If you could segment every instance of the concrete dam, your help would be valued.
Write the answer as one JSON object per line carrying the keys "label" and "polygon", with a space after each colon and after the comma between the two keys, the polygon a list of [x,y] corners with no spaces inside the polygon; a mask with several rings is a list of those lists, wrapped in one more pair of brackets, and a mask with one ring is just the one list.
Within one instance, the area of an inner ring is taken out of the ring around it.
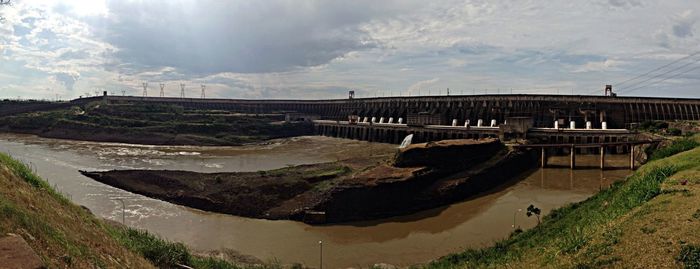
{"label": "concrete dam", "polygon": [[80,105],[98,101],[116,103],[145,103],[182,106],[187,109],[223,110],[256,114],[282,113],[300,120],[313,121],[315,134],[345,138],[398,144],[408,134],[414,134],[414,142],[421,142],[448,139],[496,137],[506,140],[513,138],[526,138],[542,143],[571,144],[602,143],[614,143],[635,140],[636,133],[628,130],[642,122],[656,120],[700,120],[700,99],[645,97],[560,95],[475,95],[357,98],[322,100],[258,100],[114,96],[101,96],[76,99],[69,102],[55,103],[0,104],[0,116],[33,111],[48,110],[74,105]]}
{"label": "concrete dam", "polygon": [[349,115],[356,115],[362,118],[367,117],[384,118],[387,122],[390,117],[397,123],[400,117],[406,124],[412,114],[428,114],[433,116],[432,124],[449,125],[454,119],[461,125],[468,121],[475,126],[480,119],[487,125],[493,120],[500,124],[510,117],[532,117],[534,127],[553,127],[556,121],[568,128],[573,121],[576,127],[584,128],[589,121],[592,128],[601,129],[604,121],[610,129],[624,129],[645,121],[658,120],[700,120],[700,99],[643,97],[583,96],[577,95],[478,95],[444,96],[394,97],[340,99],[324,100],[256,100],[234,99],[208,99],[152,97],[105,96],[76,99],[70,103],[79,104],[95,101],[120,102],[140,102],[178,105],[191,109],[214,109],[236,111],[248,113],[287,113],[291,112],[317,116],[321,119],[332,120],[347,120]]}

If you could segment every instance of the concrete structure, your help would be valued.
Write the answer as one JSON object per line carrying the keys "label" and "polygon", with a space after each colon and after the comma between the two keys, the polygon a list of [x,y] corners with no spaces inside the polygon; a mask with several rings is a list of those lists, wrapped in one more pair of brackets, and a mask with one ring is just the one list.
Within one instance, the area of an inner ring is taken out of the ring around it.
{"label": "concrete structure", "polygon": [[616,142],[608,143],[571,144],[536,144],[514,145],[515,148],[523,148],[540,149],[540,164],[543,168],[547,166],[547,149],[565,149],[569,151],[570,159],[570,169],[576,169],[576,155],[577,149],[589,148],[598,149],[600,156],[600,168],[601,170],[605,169],[605,159],[606,151],[611,147],[623,147],[628,148],[629,158],[629,166],[630,170],[635,170],[635,149],[641,145],[661,142],[654,140],[639,140],[637,141]]}
{"label": "concrete structure", "polygon": [[[585,122],[590,121],[592,129],[601,129],[603,122],[607,122],[607,128],[615,129],[626,128],[645,121],[654,120],[700,120],[700,99],[637,97],[556,95],[474,95],[468,96],[393,97],[379,98],[362,98],[327,100],[259,100],[134,97],[108,96],[77,99],[74,103],[83,103],[102,100],[112,102],[150,102],[181,105],[186,108],[233,110],[248,113],[272,113],[295,112],[318,115],[323,119],[340,120],[346,119],[348,115],[356,115],[372,117],[390,117],[407,119],[410,113],[427,113],[438,118],[441,123],[446,125],[448,120],[457,119],[459,122],[496,119],[499,123],[510,117],[524,116],[533,118],[534,127],[552,127],[554,121],[559,121],[561,126],[570,126],[570,122],[576,122],[574,126],[586,126]],[[413,124],[410,118],[406,123]]]}
{"label": "concrete structure", "polygon": [[[575,144],[619,142],[635,141],[636,132],[620,129],[610,129],[606,130],[596,129],[589,130],[583,129],[573,129],[534,128],[528,127],[532,121],[529,117],[523,118],[514,117],[509,119],[510,124],[493,127],[432,125],[414,126],[405,124],[371,123],[365,123],[351,124],[347,121],[317,120],[313,121],[315,134],[319,135],[367,141],[398,144],[409,134],[414,134],[413,141],[416,143],[449,139],[476,139],[488,137],[499,138],[503,141],[518,138],[525,138],[536,143],[557,144]],[[622,152],[621,148],[616,151]]]}

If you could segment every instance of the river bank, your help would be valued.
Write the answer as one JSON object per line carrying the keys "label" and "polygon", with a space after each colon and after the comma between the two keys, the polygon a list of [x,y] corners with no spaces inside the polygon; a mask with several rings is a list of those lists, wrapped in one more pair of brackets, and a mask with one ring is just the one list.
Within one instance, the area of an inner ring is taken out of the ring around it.
{"label": "river bank", "polygon": [[296,123],[284,122],[284,114],[244,114],[213,110],[186,110],[176,105],[130,104],[119,104],[96,102],[80,106],[64,107],[50,111],[34,112],[0,117],[0,131],[36,135],[41,137],[87,141],[106,142],[153,145],[172,145],[229,146],[263,142],[272,139],[308,135],[314,131],[309,123],[300,122]]}
{"label": "river bank", "polygon": [[[283,264],[299,263],[312,267],[318,266],[318,240],[324,241],[324,268],[367,268],[377,263],[386,263],[404,267],[425,263],[436,258],[468,248],[487,246],[509,234],[515,221],[518,226],[526,229],[536,226],[536,220],[518,211],[533,203],[542,209],[543,214],[572,202],[581,201],[630,173],[627,169],[600,170],[587,168],[572,170],[557,167],[567,165],[569,156],[551,156],[549,163],[556,166],[527,172],[524,179],[510,181],[487,192],[462,201],[412,214],[377,220],[325,225],[307,225],[297,221],[255,219],[202,211],[139,195],[106,185],[81,175],[78,170],[96,171],[137,169],[184,170],[206,173],[231,172],[251,172],[284,168],[288,166],[330,162],[352,157],[367,157],[381,154],[390,159],[396,146],[341,139],[314,136],[275,140],[268,143],[233,147],[155,146],[48,139],[29,135],[0,134],[0,151],[6,152],[30,165],[36,172],[77,204],[86,206],[98,217],[122,223],[122,216],[129,227],[146,230],[168,241],[181,242],[197,253],[227,253],[232,249],[243,255],[251,255],[265,262],[272,261]],[[606,160],[611,167],[626,168],[629,155],[609,155]],[[580,155],[576,161],[586,167],[593,167],[598,163],[596,155]]]}
{"label": "river bank", "polygon": [[478,140],[450,140],[434,143],[413,145],[401,151],[391,161],[382,156],[353,158],[335,162],[297,166],[267,171],[236,173],[201,173],[182,171],[152,170],[116,170],[101,172],[80,171],[84,175],[111,186],[151,197],[199,209],[247,217],[270,219],[288,219],[313,223],[329,223],[375,219],[408,214],[431,208],[446,205],[489,190],[523,173],[534,165],[536,158],[533,153],[516,151],[503,147],[498,140],[491,139]]}
{"label": "river bank", "polygon": [[691,138],[679,138],[672,144],[660,150],[656,158],[638,169],[634,174],[585,200],[552,211],[543,218],[542,223],[530,230],[512,233],[507,239],[496,242],[492,247],[470,249],[446,256],[421,267],[426,268],[464,268],[501,267],[505,266],[517,268],[590,268],[613,267],[664,268],[675,267],[696,268],[700,263],[700,211],[698,207],[700,201],[700,151],[698,135]]}

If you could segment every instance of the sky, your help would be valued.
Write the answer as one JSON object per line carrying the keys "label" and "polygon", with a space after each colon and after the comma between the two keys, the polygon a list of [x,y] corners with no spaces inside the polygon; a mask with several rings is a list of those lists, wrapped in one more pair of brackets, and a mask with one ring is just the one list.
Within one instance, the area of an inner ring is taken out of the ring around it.
{"label": "sky", "polygon": [[427,95],[464,94],[532,93],[553,94],[603,94],[604,84],[611,84],[620,95],[684,97],[696,98],[700,92],[697,86],[700,78],[700,35],[697,22],[700,17],[700,1],[688,0],[492,0],[486,1],[450,0],[356,0],[350,1],[258,0],[156,0],[142,1],[120,0],[12,0],[12,6],[0,6],[0,98],[70,99],[106,91],[112,94],[141,96],[146,82],[149,96],[158,96],[163,83],[166,96],[180,97],[180,84],[185,84],[186,97],[201,98],[201,85],[206,85],[206,98],[287,99],[347,98],[348,90],[354,90],[357,97]]}

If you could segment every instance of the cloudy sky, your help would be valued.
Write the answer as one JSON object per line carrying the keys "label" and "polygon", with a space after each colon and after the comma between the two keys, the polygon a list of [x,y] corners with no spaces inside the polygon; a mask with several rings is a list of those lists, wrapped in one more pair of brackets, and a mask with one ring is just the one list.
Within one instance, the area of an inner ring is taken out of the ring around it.
{"label": "cloudy sky", "polygon": [[141,1],[119,0],[12,0],[12,5],[0,7],[0,15],[5,18],[0,24],[0,98],[72,98],[105,90],[115,94],[142,95],[142,82],[149,82],[149,95],[157,97],[160,83],[164,83],[167,96],[180,96],[179,83],[185,83],[187,97],[200,97],[201,83],[206,85],[207,97],[250,98],[345,98],[349,89],[354,89],[360,97],[392,95],[444,94],[448,87],[453,94],[522,93],[601,94],[604,84],[613,84],[622,95],[699,97],[700,41],[697,22],[700,17],[700,1],[682,0],[553,0],[549,1],[529,0],[474,1],[458,0],[355,0],[351,1],[255,0],[159,0]]}

